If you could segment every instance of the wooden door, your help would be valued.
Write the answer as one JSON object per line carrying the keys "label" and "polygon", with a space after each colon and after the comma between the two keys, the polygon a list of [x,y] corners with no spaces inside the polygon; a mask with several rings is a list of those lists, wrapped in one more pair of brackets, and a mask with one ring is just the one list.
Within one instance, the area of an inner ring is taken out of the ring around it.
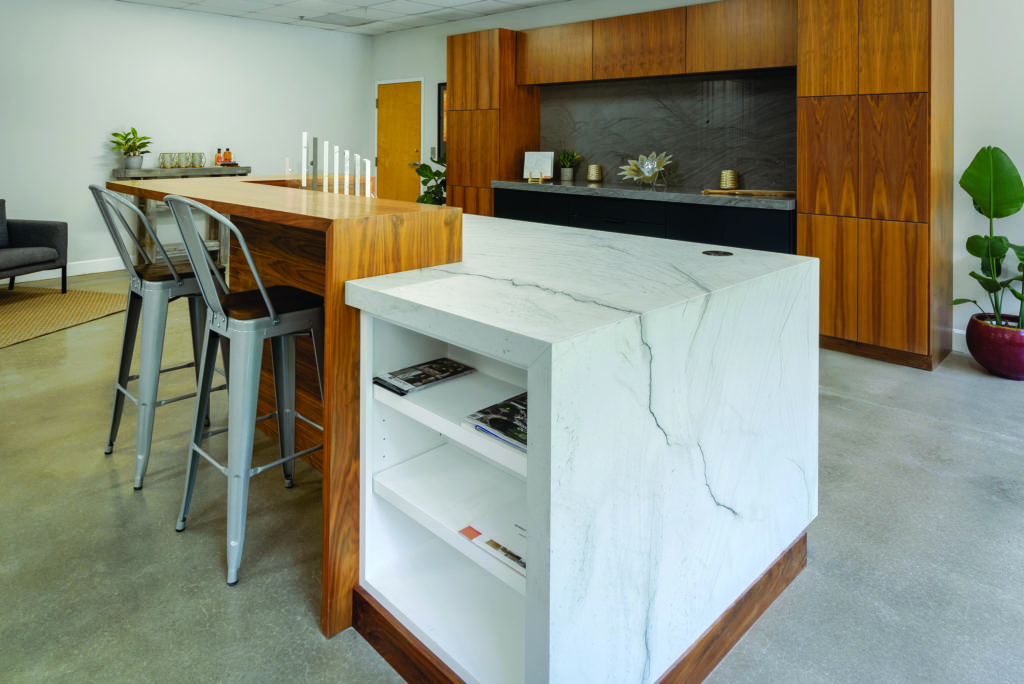
{"label": "wooden door", "polygon": [[377,172],[376,195],[381,198],[415,202],[420,193],[421,184],[414,167],[420,162],[421,82],[411,82],[377,85]]}
{"label": "wooden door", "polygon": [[799,18],[797,88],[797,96],[858,95],[859,0],[799,0],[798,14]]}
{"label": "wooden door", "polygon": [[792,66],[797,65],[797,0],[720,0],[686,7],[686,69],[690,73]]}
{"label": "wooden door", "polygon": [[635,78],[679,74],[685,73],[685,29],[686,7],[593,20],[593,79]]}
{"label": "wooden door", "polygon": [[500,35],[499,29],[447,36],[447,74],[448,110],[495,109],[499,107]]}
{"label": "wooden door", "polygon": [[858,216],[868,218],[898,221],[923,222],[928,220],[929,192],[928,123],[928,95],[923,93],[860,96],[859,100],[860,162],[860,195]]}
{"label": "wooden door", "polygon": [[[929,90],[930,58],[931,0],[859,0],[859,94],[924,92]],[[953,84],[941,84],[951,88]]]}
{"label": "wooden door", "polygon": [[851,340],[857,340],[858,310],[858,223],[858,219],[799,214],[797,225],[797,254],[819,258],[819,278],[820,334]]}
{"label": "wooden door", "polygon": [[859,171],[858,98],[854,96],[837,97],[798,97],[797,122],[797,204],[798,212],[857,217],[859,182],[858,175]]}
{"label": "wooden door", "polygon": [[516,63],[516,84],[521,85],[585,81],[593,79],[593,21],[581,22],[533,29],[521,32],[517,36]]}

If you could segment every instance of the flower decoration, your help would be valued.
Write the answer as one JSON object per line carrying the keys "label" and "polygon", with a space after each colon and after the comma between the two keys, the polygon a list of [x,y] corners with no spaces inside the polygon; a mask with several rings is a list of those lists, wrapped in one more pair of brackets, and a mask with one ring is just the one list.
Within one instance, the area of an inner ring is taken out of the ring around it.
{"label": "flower decoration", "polygon": [[625,179],[632,179],[639,183],[649,183],[653,186],[670,161],[672,156],[664,152],[659,154],[652,152],[649,156],[640,155],[637,160],[629,160],[627,165],[621,166],[622,171],[618,174]]}

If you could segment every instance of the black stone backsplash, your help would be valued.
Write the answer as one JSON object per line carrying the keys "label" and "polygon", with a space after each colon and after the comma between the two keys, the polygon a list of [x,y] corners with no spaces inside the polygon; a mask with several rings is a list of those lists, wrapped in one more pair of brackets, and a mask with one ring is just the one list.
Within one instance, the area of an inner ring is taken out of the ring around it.
{"label": "black stone backsplash", "polygon": [[588,164],[601,164],[605,181],[621,180],[619,167],[642,154],[667,151],[672,157],[668,180],[670,187],[718,188],[721,169],[735,169],[739,174],[739,187],[749,189],[796,190],[796,69],[788,69],[541,86],[541,149],[557,152],[568,147],[583,157],[576,171],[577,180],[584,180]]}

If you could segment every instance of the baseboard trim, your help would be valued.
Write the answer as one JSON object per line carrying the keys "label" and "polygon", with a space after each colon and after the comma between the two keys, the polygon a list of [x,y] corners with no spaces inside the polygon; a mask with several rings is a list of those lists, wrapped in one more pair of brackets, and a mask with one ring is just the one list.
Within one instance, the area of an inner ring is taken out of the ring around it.
{"label": "baseboard trim", "polygon": [[[68,277],[116,271],[123,271],[124,267],[119,257],[96,259],[73,262],[69,262],[67,266],[67,273]],[[27,282],[60,278],[61,272],[58,268],[22,275],[16,276],[16,283],[23,283]]]}
{"label": "baseboard trim", "polygon": [[[703,681],[763,613],[806,566],[807,543],[804,531],[772,564],[658,680],[659,684],[697,684]],[[441,684],[463,681],[363,588],[358,585],[353,591],[353,627],[407,681]]]}
{"label": "baseboard trim", "polygon": [[936,359],[929,355],[924,355],[881,347],[824,335],[819,335],[819,346],[825,349],[847,353],[890,363],[931,371],[940,364],[944,357]]}

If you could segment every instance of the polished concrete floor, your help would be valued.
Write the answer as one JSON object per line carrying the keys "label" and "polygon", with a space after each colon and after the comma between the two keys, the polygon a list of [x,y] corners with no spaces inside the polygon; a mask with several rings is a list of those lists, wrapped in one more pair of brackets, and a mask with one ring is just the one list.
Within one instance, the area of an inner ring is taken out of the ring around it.
{"label": "polished concrete floor", "polygon": [[[320,474],[301,463],[296,469],[296,488],[286,491],[276,470],[254,478],[240,582],[234,589],[224,585],[224,479],[209,467],[201,469],[187,532],[175,534],[190,401],[161,408],[144,490],[132,491],[134,415],[128,411],[113,456],[103,456],[122,317],[116,315],[0,350],[0,583],[0,682],[261,681],[387,682],[400,680],[359,635],[349,630],[327,641],[319,633]],[[829,352],[821,352],[820,515],[810,528],[808,567],[712,674],[709,682],[1024,682],[1024,385],[987,376],[966,356],[954,354],[936,372],[928,373]],[[173,304],[165,362],[188,357],[186,306]],[[71,278],[71,288],[126,290],[121,276]],[[190,391],[190,370],[164,376],[161,397]],[[256,458],[272,459],[277,445],[261,437]],[[214,401],[214,422],[225,419],[223,394]]]}

